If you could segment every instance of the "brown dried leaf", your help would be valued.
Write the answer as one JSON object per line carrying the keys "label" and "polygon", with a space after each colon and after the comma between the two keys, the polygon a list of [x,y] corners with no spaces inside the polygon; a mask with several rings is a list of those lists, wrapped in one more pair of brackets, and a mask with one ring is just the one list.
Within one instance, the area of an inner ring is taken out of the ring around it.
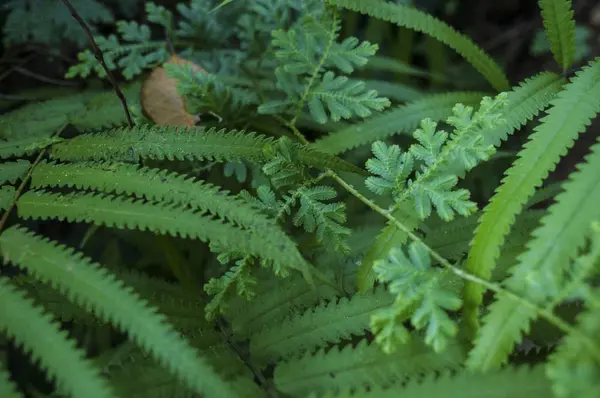
{"label": "brown dried leaf", "polygon": [[[187,112],[184,100],[177,92],[176,85],[177,80],[173,78],[168,77],[166,70],[161,66],[153,70],[143,84],[141,90],[141,102],[144,112],[158,125],[194,126],[200,118]],[[192,65],[193,72],[205,71],[203,68],[189,61],[174,55],[166,63],[185,64]]]}

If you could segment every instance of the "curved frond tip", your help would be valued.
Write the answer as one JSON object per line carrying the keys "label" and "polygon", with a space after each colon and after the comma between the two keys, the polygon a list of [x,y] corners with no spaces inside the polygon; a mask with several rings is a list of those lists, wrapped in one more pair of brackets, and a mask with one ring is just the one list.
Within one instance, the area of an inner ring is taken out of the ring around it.
{"label": "curved frond tip", "polygon": [[450,26],[430,15],[411,7],[391,3],[380,0],[326,0],[332,5],[358,12],[379,19],[391,22],[397,25],[418,31],[433,37],[452,48],[470,63],[484,76],[497,91],[507,91],[510,86],[508,79],[497,63],[468,37],[459,33]]}

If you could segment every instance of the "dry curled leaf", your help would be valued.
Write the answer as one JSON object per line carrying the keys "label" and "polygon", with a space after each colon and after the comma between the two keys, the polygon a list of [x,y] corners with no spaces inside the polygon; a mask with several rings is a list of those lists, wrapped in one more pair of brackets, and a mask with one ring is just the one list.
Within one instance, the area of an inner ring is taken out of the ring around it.
{"label": "dry curled leaf", "polygon": [[[141,102],[144,112],[158,125],[194,126],[199,119],[198,117],[187,112],[185,101],[178,93],[176,87],[177,80],[168,76],[166,70],[161,66],[152,71],[143,84],[141,90]],[[203,68],[189,61],[174,55],[166,62],[170,63],[191,65],[194,72],[205,71]]]}

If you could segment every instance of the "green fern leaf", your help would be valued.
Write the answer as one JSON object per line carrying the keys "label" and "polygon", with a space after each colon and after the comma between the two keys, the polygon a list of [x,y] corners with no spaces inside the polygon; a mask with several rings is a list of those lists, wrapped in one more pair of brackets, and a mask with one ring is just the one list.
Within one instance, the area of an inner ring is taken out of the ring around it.
{"label": "green fern leaf", "polygon": [[15,198],[16,190],[13,186],[2,186],[0,189],[0,210],[7,210]]}
{"label": "green fern leaf", "polygon": [[163,65],[168,76],[177,80],[177,93],[186,98],[186,105],[189,112],[193,114],[212,112],[222,117],[232,125],[238,120],[243,120],[246,114],[252,111],[248,109],[249,105],[260,103],[259,99],[255,92],[240,88],[227,84],[221,76],[203,71],[194,71],[190,64],[179,64],[167,63]]}
{"label": "green fern leaf", "polygon": [[339,154],[369,143],[400,133],[411,133],[418,126],[422,119],[428,117],[435,121],[444,119],[452,114],[452,109],[456,103],[463,103],[469,105],[477,105],[484,94],[480,93],[459,93],[434,94],[430,96],[379,114],[374,115],[364,121],[341,129],[315,141],[311,146],[317,150],[332,154]]}
{"label": "green fern leaf", "polygon": [[[268,148],[274,144],[273,138],[249,132],[211,128],[183,128],[176,126],[151,126],[145,125],[132,128],[118,128],[99,133],[81,135],[53,146],[50,154],[53,158],[65,161],[106,160],[134,162],[141,159],[172,160],[190,160],[237,161],[244,160],[255,163],[262,164],[270,160]],[[307,165],[324,168],[331,168],[338,171],[361,172],[359,168],[333,156],[314,150],[307,146],[295,144],[298,148],[298,159]],[[0,146],[0,158],[3,152]]]}
{"label": "green fern leaf", "polygon": [[348,252],[349,248],[344,240],[350,235],[351,231],[342,225],[346,220],[345,209],[345,203],[341,202],[329,203],[322,203],[323,201],[333,199],[336,195],[336,191],[332,188],[328,186],[316,186],[308,188],[303,187],[296,191],[300,202],[300,207],[294,217],[293,220],[294,225],[298,226],[302,225],[306,231],[311,233],[315,232],[317,240],[330,246],[336,251]]}
{"label": "green fern leaf", "polygon": [[412,243],[408,249],[408,258],[404,251],[398,248],[392,250],[387,259],[376,262],[374,267],[378,278],[381,282],[387,283],[389,291],[396,296],[394,304],[389,308],[374,312],[371,319],[371,327],[376,335],[376,340],[382,347],[385,353],[396,351],[398,342],[405,343],[409,335],[402,324],[406,317],[407,313],[412,313],[411,322],[416,329],[426,328],[425,342],[434,347],[435,352],[442,352],[458,331],[458,327],[446,312],[459,310],[462,303],[460,298],[454,290],[444,286],[444,281],[448,279],[449,273],[432,267],[430,256],[422,243]]}
{"label": "green fern leaf", "polygon": [[575,31],[575,22],[573,18],[574,13],[571,0],[539,0],[544,25],[544,29],[549,42],[555,59],[563,69],[563,71],[567,71],[572,65],[575,59],[576,48]]}
{"label": "green fern leaf", "polygon": [[[507,124],[484,134],[485,143],[493,145],[497,147],[514,131],[518,129],[532,119],[543,109],[547,106],[550,101],[562,87],[563,79],[559,76],[553,73],[543,72],[530,79],[527,79],[508,93],[508,105],[504,112],[504,117]],[[475,307],[475,302],[480,303],[480,300],[471,302],[471,298],[467,294],[463,310],[465,314],[472,314]],[[473,264],[469,262],[473,260],[470,257],[467,262],[467,268],[472,270]],[[481,263],[479,266],[483,267],[485,263]],[[488,258],[486,261],[491,262]],[[475,244],[475,240],[471,244]]]}
{"label": "green fern leaf", "polygon": [[[122,330],[128,332],[134,341],[150,353],[175,375],[196,391],[216,396],[233,396],[228,387],[197,354],[194,349],[173,330],[164,317],[151,308],[130,289],[124,288],[123,283],[117,280],[104,269],[67,247],[61,246],[21,228],[13,227],[4,232],[0,237],[0,245],[6,261],[10,261],[35,275],[38,279],[50,284],[67,296],[69,300],[92,311],[101,318],[116,325]],[[37,331],[48,329],[40,328],[30,328]],[[96,396],[93,394],[86,394],[82,396]]]}
{"label": "green fern leaf", "polygon": [[63,140],[58,138],[29,137],[20,139],[5,141],[0,141],[0,159],[6,159],[15,156],[23,156],[30,155],[46,147]]}
{"label": "green fern leaf", "polygon": [[[122,44],[114,33],[108,37],[96,36],[95,39],[109,70],[122,69],[125,79],[131,80],[145,69],[157,66],[168,58],[169,54],[163,41],[152,41],[150,29],[147,25],[141,25],[133,21],[118,21],[116,25],[117,31],[124,41]],[[73,78],[79,76],[86,78],[94,71],[101,78],[106,78],[106,72],[101,64],[95,57],[93,51],[87,49],[77,55],[79,63],[70,67],[65,76],[67,78]]]}
{"label": "green fern leaf", "polygon": [[[492,130],[506,122],[502,116],[507,100],[507,93],[501,93],[495,98],[484,97],[481,101],[479,109],[473,114],[473,107],[467,107],[462,104],[457,104],[452,108],[453,116],[448,117],[446,122],[455,128],[453,132],[432,164],[421,164],[421,170],[417,171],[415,180],[406,180],[406,187],[395,199],[396,203],[391,211],[394,218],[401,220],[409,231],[417,227],[420,219],[427,217],[434,205],[438,214],[445,220],[451,220],[456,212],[463,215],[468,215],[476,209],[475,203],[469,201],[469,192],[464,189],[452,190],[458,182],[458,178],[479,162],[488,158],[495,150],[491,144],[487,144],[483,137],[487,131]],[[365,257],[357,273],[359,290],[363,292],[372,287],[375,279],[372,269],[375,261],[386,256],[393,247],[402,245],[407,237],[407,233],[399,230],[394,224],[389,224],[378,237]],[[423,155],[423,148],[436,146],[437,144],[424,142],[429,137],[447,137],[446,133],[442,132],[433,133],[437,125],[429,119],[424,119],[421,123],[421,129],[414,131],[421,142],[420,146],[413,145],[409,150],[409,155],[413,156],[413,149],[417,149],[417,155]],[[403,187],[395,178],[391,185],[395,187]],[[383,169],[375,171],[385,174],[390,172]],[[401,175],[406,175],[405,171],[401,169]],[[380,185],[376,190],[380,190]]]}
{"label": "green fern leaf", "polygon": [[17,180],[21,178],[26,175],[30,165],[29,161],[22,159],[18,159],[17,161],[11,162],[4,162],[0,167],[0,184],[3,184],[7,182],[13,183]]}
{"label": "green fern leaf", "polygon": [[414,336],[410,343],[402,346],[394,354],[386,354],[382,352],[377,344],[370,344],[364,339],[355,347],[348,345],[341,349],[333,348],[327,352],[321,350],[315,354],[308,354],[299,359],[276,365],[274,377],[276,387],[283,392],[295,396],[305,396],[311,392],[321,394],[329,390],[340,391],[340,390],[401,382],[412,376],[445,369],[455,369],[460,367],[465,355],[461,347],[457,345],[450,345],[447,351],[441,354],[434,353],[418,336]]}
{"label": "green fern leaf", "polygon": [[483,398],[503,398],[526,397],[551,397],[552,393],[548,378],[544,375],[544,366],[538,366],[531,368],[527,366],[505,368],[499,371],[482,374],[463,371],[453,375],[446,371],[440,376],[428,375],[423,378],[413,378],[405,385],[391,388],[373,387],[368,391],[361,391],[353,393],[343,393],[326,397],[379,398],[394,398],[398,397],[407,398]]}
{"label": "green fern leaf", "polygon": [[362,335],[369,327],[370,313],[375,310],[392,304],[394,298],[382,288],[374,292],[362,295],[358,294],[352,297],[324,302],[316,308],[312,308],[303,313],[299,313],[281,322],[265,328],[253,336],[250,342],[250,348],[254,358],[265,360],[276,360],[304,352],[309,352],[328,343],[337,343],[354,335]]}
{"label": "green fern leaf", "polygon": [[473,43],[468,37],[457,32],[451,27],[437,19],[412,7],[396,4],[388,3],[381,0],[326,0],[329,4],[365,14],[378,19],[391,22],[397,25],[425,33],[448,45],[455,50],[469,62],[487,79],[496,90],[501,91],[508,90],[510,86],[507,78],[498,65],[493,61],[491,57]]}
{"label": "green fern leaf", "polygon": [[29,191],[19,198],[18,206],[19,217],[38,219],[57,219],[72,222],[85,222],[123,229],[133,229],[148,230],[161,234],[168,234],[172,236],[190,237],[205,241],[209,240],[232,250],[247,254],[254,254],[287,267],[299,269],[310,281],[310,277],[306,272],[308,266],[291,240],[284,241],[268,234],[263,234],[261,230],[255,231],[243,230],[187,209],[183,206],[151,203],[145,203],[141,200],[135,201],[125,198],[81,193],[67,194],[54,194],[41,191]]}
{"label": "green fern leaf", "polygon": [[[600,218],[600,209],[598,202],[600,195],[600,144],[596,144],[592,149],[592,153],[564,185],[564,192],[557,195],[555,204],[549,207],[547,215],[541,219],[541,225],[533,231],[531,240],[526,244],[526,251],[519,256],[517,264],[511,269],[511,276],[506,282],[506,286],[512,291],[525,297],[542,306],[546,306],[558,295],[565,283],[566,267],[584,245],[590,220]],[[538,316],[535,311],[506,296],[501,296],[491,305],[489,313],[484,317],[484,323],[467,363],[470,368],[478,370],[486,370],[504,364],[514,347],[521,339],[521,331],[528,331],[530,322]]]}
{"label": "green fern leaf", "polygon": [[[600,109],[600,60],[596,60],[577,74],[552,103],[551,107],[519,154],[518,158],[506,173],[501,185],[485,208],[474,237],[465,268],[472,274],[488,280],[493,270],[505,237],[514,221],[516,215],[541,183],[581,132]],[[474,331],[478,329],[477,311],[482,299],[484,288],[469,281],[465,286],[464,299],[464,317],[468,328]]]}
{"label": "green fern leaf", "polygon": [[91,162],[62,164],[42,162],[34,169],[31,178],[31,187],[36,188],[59,187],[72,187],[120,194],[124,193],[149,200],[190,206],[195,209],[205,210],[245,228],[252,229],[258,229],[263,228],[281,239],[289,239],[273,221],[247,204],[242,200],[231,195],[217,186],[199,181],[192,177],[159,169],[148,168],[129,164],[105,162],[95,163]]}
{"label": "green fern leaf", "polygon": [[253,162],[260,162],[264,160],[263,147],[273,139],[251,133],[245,133],[233,130],[227,133],[224,129],[184,128],[173,126],[151,126],[145,125],[132,128],[118,128],[95,134],[84,134],[54,146],[51,151],[51,156],[60,160],[76,161],[81,160],[114,160],[137,161],[141,159],[196,160],[213,160],[222,161],[243,159]]}
{"label": "green fern leaf", "polygon": [[[310,112],[313,118],[319,123],[324,123],[330,119],[336,122],[342,119],[348,119],[356,115],[363,118],[372,114],[372,111],[380,111],[391,104],[387,98],[378,97],[376,90],[366,90],[364,82],[360,81],[351,81],[345,76],[335,76],[332,72],[328,71],[323,75],[322,79],[309,93],[307,99]],[[329,118],[326,113],[326,108],[330,113]]]}
{"label": "green fern leaf", "polygon": [[353,37],[349,37],[340,43],[335,43],[329,53],[329,55],[324,64],[327,67],[336,67],[344,73],[349,74],[353,72],[355,68],[360,68],[366,65],[371,57],[375,54],[378,49],[378,45],[369,43],[368,41],[359,42],[357,38]]}
{"label": "green fern leaf", "polygon": [[506,124],[487,132],[483,136],[485,145],[491,144],[498,148],[507,137],[530,121],[549,105],[549,103],[563,87],[564,80],[561,76],[554,73],[547,72],[543,72],[526,79],[509,91],[507,100],[508,104],[504,110],[503,117],[506,120]]}
{"label": "green fern leaf", "polygon": [[[39,361],[44,370],[52,380],[56,380],[59,385],[74,396],[115,398],[116,396],[91,362],[85,358],[85,353],[76,347],[76,342],[68,338],[66,331],[61,330],[59,325],[52,320],[52,316],[46,313],[30,299],[25,297],[24,293],[11,285],[8,279],[0,277],[0,330],[31,354],[33,360]],[[13,253],[5,244],[6,238],[14,229],[4,231],[0,238],[0,244],[3,254],[3,262],[7,263],[14,260]],[[27,249],[27,245],[20,248]]]}

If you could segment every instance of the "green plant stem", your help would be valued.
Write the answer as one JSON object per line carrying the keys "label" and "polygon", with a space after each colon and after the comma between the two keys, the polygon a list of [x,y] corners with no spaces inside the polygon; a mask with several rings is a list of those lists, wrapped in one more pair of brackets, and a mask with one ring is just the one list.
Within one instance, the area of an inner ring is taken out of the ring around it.
{"label": "green plant stem", "polygon": [[5,212],[0,220],[0,230],[1,232],[11,212],[15,206],[31,175],[34,169],[41,160],[46,151],[45,147],[40,152],[36,159],[30,166],[28,171],[26,175],[23,179],[20,185],[16,191],[11,204],[7,208]]}
{"label": "green plant stem", "polygon": [[498,294],[503,294],[525,306],[534,310],[541,316],[561,330],[568,334],[576,335],[590,350],[599,361],[600,359],[600,347],[592,340],[547,309],[541,308],[521,297],[513,293],[506,290],[498,285],[479,278],[456,267],[451,264],[434,250],[428,246],[408,228],[390,214],[390,212],[378,206],[363,195],[334,172],[330,170],[326,174],[334,179],[346,190],[373,210],[384,217],[391,222],[398,228],[405,232],[413,241],[423,244],[431,256],[443,266],[449,269],[458,276],[464,279],[481,285]]}
{"label": "green plant stem", "polygon": [[115,92],[121,103],[126,116],[129,128],[133,128],[134,124],[127,103],[126,99],[110,69],[108,67],[104,59],[103,54],[96,42],[88,26],[72,5],[69,0],[63,0],[63,2],[68,9],[72,16],[79,24],[84,31],[92,47],[95,58],[96,58],[105,71],[108,78],[113,87]]}

